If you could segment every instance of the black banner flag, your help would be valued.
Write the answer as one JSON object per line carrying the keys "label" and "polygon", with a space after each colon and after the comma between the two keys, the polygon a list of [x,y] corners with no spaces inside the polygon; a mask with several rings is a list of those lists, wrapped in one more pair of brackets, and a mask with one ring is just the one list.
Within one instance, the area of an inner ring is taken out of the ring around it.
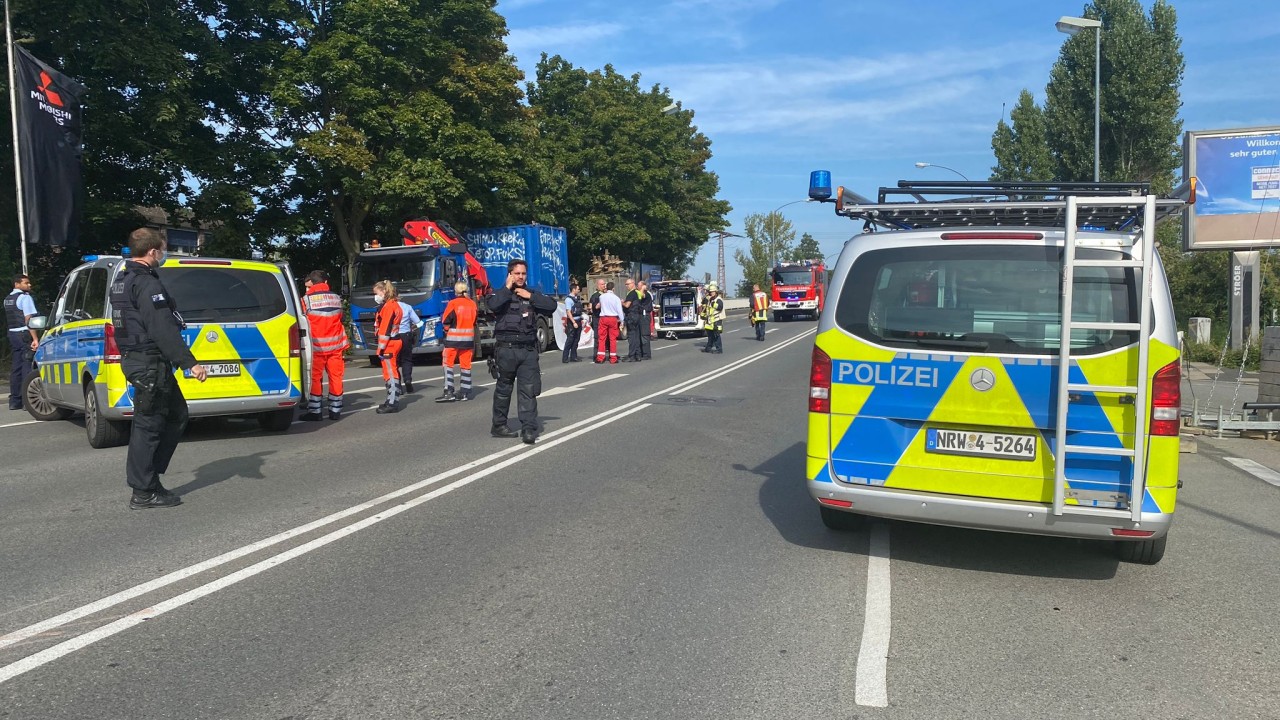
{"label": "black banner flag", "polygon": [[86,87],[37,59],[21,47],[14,47],[17,129],[26,235],[27,243],[74,247],[77,242],[77,232],[83,192],[81,165],[82,142],[81,103]]}

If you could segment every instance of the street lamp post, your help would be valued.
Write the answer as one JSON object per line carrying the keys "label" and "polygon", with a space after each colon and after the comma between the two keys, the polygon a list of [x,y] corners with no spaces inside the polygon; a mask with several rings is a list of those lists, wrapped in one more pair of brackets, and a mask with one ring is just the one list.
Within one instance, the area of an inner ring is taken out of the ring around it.
{"label": "street lamp post", "polygon": [[965,181],[969,181],[969,178],[962,173],[950,167],[938,164],[925,162],[917,162],[913,164],[918,168],[922,168],[933,167],[948,170],[962,177]]}
{"label": "street lamp post", "polygon": [[1102,22],[1096,19],[1068,16],[1063,16],[1056,24],[1057,30],[1073,36],[1082,31],[1088,29],[1095,29],[1095,80],[1094,97],[1095,101],[1094,154],[1094,183],[1099,182],[1100,178],[1100,42],[1102,27]]}
{"label": "street lamp post", "polygon": [[[816,202],[814,198],[803,199],[787,202],[770,212],[769,215],[779,213],[781,209],[794,204]],[[778,259],[772,253],[776,248],[776,244],[771,243],[771,258],[770,271],[777,265]]]}

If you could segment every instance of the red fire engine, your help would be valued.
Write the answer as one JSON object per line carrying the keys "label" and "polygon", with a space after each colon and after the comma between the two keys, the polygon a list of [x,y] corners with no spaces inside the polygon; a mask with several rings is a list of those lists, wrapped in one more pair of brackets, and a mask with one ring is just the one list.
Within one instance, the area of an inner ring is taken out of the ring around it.
{"label": "red fire engine", "polygon": [[779,321],[799,315],[807,315],[816,321],[825,305],[827,274],[822,258],[781,263],[772,269],[771,275],[770,308],[773,312],[773,319]]}

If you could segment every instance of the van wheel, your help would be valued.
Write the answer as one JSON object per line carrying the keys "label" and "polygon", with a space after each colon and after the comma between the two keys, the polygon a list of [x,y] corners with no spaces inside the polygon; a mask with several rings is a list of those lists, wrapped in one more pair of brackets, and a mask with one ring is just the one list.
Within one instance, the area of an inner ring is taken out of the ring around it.
{"label": "van wheel", "polygon": [[1152,565],[1157,564],[1165,554],[1167,535],[1157,539],[1140,541],[1115,541],[1115,548],[1120,561]]}
{"label": "van wheel", "polygon": [[103,416],[96,392],[94,384],[86,384],[84,391],[85,425],[90,446],[97,449],[113,447],[123,445],[128,442],[130,431],[130,423],[126,421],[116,421],[107,419]]}
{"label": "van wheel", "polygon": [[369,367],[375,368],[380,367],[381,363],[380,358],[376,355],[372,355],[368,357]]}
{"label": "van wheel", "polygon": [[853,513],[840,511],[823,505],[819,505],[820,514],[823,524],[831,530],[847,532],[859,530],[862,525],[862,517]]}
{"label": "van wheel", "polygon": [[73,414],[71,410],[55,406],[48,397],[44,389],[42,380],[38,372],[32,372],[26,380],[22,388],[22,394],[25,408],[32,417],[39,421],[67,420]]}
{"label": "van wheel", "polygon": [[295,413],[294,408],[289,408],[260,414],[258,417],[259,424],[264,430],[272,432],[282,432],[288,430],[293,422]]}

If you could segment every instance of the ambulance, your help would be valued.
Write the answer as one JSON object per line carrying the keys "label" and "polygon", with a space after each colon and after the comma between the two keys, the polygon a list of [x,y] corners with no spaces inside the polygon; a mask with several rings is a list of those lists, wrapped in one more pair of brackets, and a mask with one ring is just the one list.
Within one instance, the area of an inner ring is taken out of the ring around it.
{"label": "ambulance", "polygon": [[[170,256],[158,272],[187,324],[181,335],[198,361],[207,369],[207,380],[202,383],[176,370],[177,379],[192,417],[243,415],[256,417],[263,429],[280,433],[290,428],[303,392],[303,380],[310,353],[305,314],[301,313],[295,282],[288,265],[248,260]],[[125,264],[122,256],[88,256],[63,282],[51,316],[33,318],[33,327],[45,330],[35,353],[36,370],[23,387],[24,406],[35,419],[45,421],[64,420],[83,413],[89,443],[94,449],[127,444],[133,410],[133,389],[125,379],[111,318],[110,286]]]}
{"label": "ambulance", "polygon": [[828,303],[820,318],[810,367],[806,484],[828,528],[854,530],[864,515],[964,528],[1112,541],[1121,560],[1153,564],[1162,558],[1177,499],[1180,413],[1180,354],[1169,286],[1155,249],[1156,220],[1179,213],[1194,200],[1194,179],[1167,198],[1155,197],[1144,183],[1061,183],[901,182],[870,200],[840,187],[832,200],[828,173],[819,170],[812,179],[811,197],[836,204],[836,214],[864,222],[864,232],[847,241],[834,268]]}

